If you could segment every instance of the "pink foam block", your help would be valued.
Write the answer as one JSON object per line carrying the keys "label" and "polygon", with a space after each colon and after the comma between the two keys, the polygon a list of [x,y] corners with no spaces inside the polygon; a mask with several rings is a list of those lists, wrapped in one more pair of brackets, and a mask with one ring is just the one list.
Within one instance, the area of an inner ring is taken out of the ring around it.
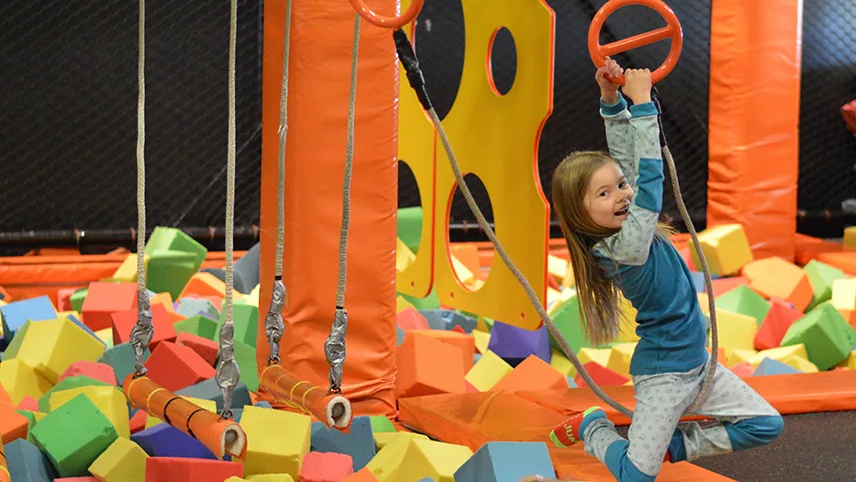
{"label": "pink foam block", "polygon": [[20,410],[39,411],[38,402],[34,399],[28,395],[23,397],[19,404],[15,407],[17,411]]}
{"label": "pink foam block", "polygon": [[328,452],[309,452],[304,458],[300,473],[298,482],[338,482],[353,474],[353,460],[350,455]]}
{"label": "pink foam block", "polygon": [[202,357],[207,362],[212,366],[215,364],[219,349],[218,343],[212,340],[187,332],[179,332],[176,338],[176,344],[185,346],[190,348]]}
{"label": "pink foam block", "polygon": [[117,382],[115,371],[113,367],[107,364],[89,361],[76,361],[69,365],[59,378],[57,384],[67,377],[80,376],[86,376],[115,386]]}
{"label": "pink foam block", "polygon": [[214,377],[216,373],[215,369],[191,348],[166,341],[164,341],[155,348],[146,362],[147,376],[167,390],[176,391]]}
{"label": "pink foam block", "polygon": [[397,325],[403,330],[427,330],[431,329],[427,319],[415,309],[410,307],[403,310],[397,314]]}
{"label": "pink foam block", "polygon": [[236,462],[231,462],[216,460],[173,457],[149,457],[146,461],[146,475],[145,482],[174,482],[181,481],[204,482],[222,482],[232,476],[243,477],[243,464]]}

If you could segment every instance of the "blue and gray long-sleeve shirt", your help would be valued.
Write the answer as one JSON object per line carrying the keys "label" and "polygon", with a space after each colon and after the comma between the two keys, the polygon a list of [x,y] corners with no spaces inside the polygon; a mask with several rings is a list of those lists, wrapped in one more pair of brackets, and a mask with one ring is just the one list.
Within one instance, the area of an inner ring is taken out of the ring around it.
{"label": "blue and gray long-sleeve shirt", "polygon": [[637,334],[640,338],[631,361],[630,375],[639,375],[690,371],[707,361],[705,319],[700,307],[691,274],[685,262],[672,244],[655,236],[659,214],[662,208],[663,185],[664,177],[656,106],[651,102],[630,107],[619,93],[619,102],[611,105],[601,100],[600,114],[604,119],[609,153],[619,164],[634,193],[634,198],[620,232],[603,241],[608,250],[599,245],[594,248],[595,256],[637,311]]}

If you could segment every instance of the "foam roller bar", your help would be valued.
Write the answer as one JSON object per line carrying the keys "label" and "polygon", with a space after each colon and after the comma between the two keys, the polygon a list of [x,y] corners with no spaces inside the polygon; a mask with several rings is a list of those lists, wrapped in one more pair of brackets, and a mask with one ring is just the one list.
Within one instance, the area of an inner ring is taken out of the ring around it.
{"label": "foam roller bar", "polygon": [[298,381],[280,365],[270,365],[263,370],[261,378],[261,387],[279,403],[282,403],[311,415],[328,427],[342,430],[346,430],[350,427],[352,419],[352,412],[350,402],[344,397],[340,395],[327,395],[325,389],[312,385],[307,381]]}
{"label": "foam roller bar", "polygon": [[222,419],[217,415],[161,387],[147,377],[134,378],[132,373],[126,377],[123,384],[123,391],[127,399],[134,405],[139,408],[200,441],[221,460],[227,454],[240,459],[245,458],[247,445],[246,435],[238,423]]}

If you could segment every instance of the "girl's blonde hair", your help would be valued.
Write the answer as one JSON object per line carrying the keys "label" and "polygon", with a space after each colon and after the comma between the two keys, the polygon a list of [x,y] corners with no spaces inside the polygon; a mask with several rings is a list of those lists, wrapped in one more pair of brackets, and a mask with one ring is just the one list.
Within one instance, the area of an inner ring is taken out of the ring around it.
{"label": "girl's blonde hair", "polygon": [[[554,174],[552,185],[553,204],[568,247],[575,280],[582,324],[588,338],[595,347],[611,341],[617,337],[621,320],[619,283],[612,280],[594,257],[593,249],[598,242],[619,232],[619,230],[601,227],[594,222],[585,207],[584,200],[594,173],[609,163],[619,164],[606,153],[594,151],[584,151],[571,154],[561,161]],[[658,222],[656,237],[665,242],[675,231],[669,224]]]}

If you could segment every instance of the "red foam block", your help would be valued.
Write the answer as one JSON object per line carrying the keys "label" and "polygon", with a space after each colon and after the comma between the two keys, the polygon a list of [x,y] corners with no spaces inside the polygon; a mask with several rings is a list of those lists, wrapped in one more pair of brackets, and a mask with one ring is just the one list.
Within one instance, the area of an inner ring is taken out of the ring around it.
{"label": "red foam block", "polygon": [[27,395],[27,396],[23,397],[19,404],[15,408],[16,410],[20,410],[39,411],[38,402],[31,397]]}
{"label": "red foam block", "polygon": [[793,308],[793,305],[783,299],[774,297],[770,301],[771,307],[756,333],[754,340],[754,347],[760,351],[769,349],[779,347],[784,336],[792,324],[804,315]]}
{"label": "red foam block", "polygon": [[215,364],[219,349],[218,343],[212,340],[187,332],[178,332],[175,343],[181,345],[189,347],[203,358],[206,362],[213,366]]}
{"label": "red foam block", "polygon": [[136,307],[138,293],[136,283],[124,283],[94,282],[90,284],[81,309],[84,324],[94,331],[112,327],[112,313],[126,311]]}
{"label": "red foam block", "polygon": [[191,348],[170,342],[164,341],[155,348],[145,364],[147,371],[147,376],[167,390],[176,391],[214,377],[217,371]]}
{"label": "red foam block", "polygon": [[408,307],[397,314],[397,325],[403,330],[431,330],[430,326],[426,318],[414,308]]}
{"label": "red foam block", "polygon": [[[602,366],[595,362],[587,362],[583,367],[596,384],[601,387],[618,386],[626,384],[630,379],[608,368]],[[577,374],[574,380],[578,387],[585,387],[587,386],[581,375]]]}
{"label": "red foam block", "polygon": [[86,376],[113,385],[117,385],[117,380],[114,368],[107,364],[83,360],[72,363],[63,373],[58,379],[58,383],[66,378],[76,376]]}
{"label": "red foam block", "polygon": [[173,457],[149,457],[146,461],[146,482],[172,482],[181,481],[204,482],[222,482],[232,476],[243,477],[243,464],[236,462],[231,462],[216,460]]}
{"label": "red foam block", "polygon": [[328,452],[309,452],[304,457],[299,476],[298,482],[339,482],[353,474],[353,460],[350,455]]}

